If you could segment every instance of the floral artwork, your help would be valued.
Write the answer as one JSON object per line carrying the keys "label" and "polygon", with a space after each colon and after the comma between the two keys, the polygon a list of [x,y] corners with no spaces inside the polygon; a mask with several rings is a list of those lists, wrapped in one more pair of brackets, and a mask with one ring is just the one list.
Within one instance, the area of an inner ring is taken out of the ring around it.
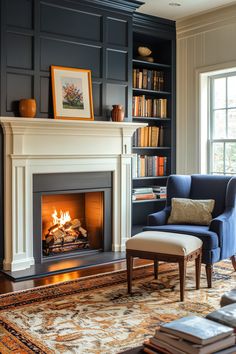
{"label": "floral artwork", "polygon": [[51,66],[52,80],[53,105],[54,111],[54,118],[59,119],[75,119],[92,120],[94,119],[93,112],[92,91],[91,82],[91,71],[89,70],[71,68],[55,66]]}
{"label": "floral artwork", "polygon": [[63,108],[74,109],[84,109],[83,97],[82,86],[82,80],[80,79],[62,78],[63,101]]}

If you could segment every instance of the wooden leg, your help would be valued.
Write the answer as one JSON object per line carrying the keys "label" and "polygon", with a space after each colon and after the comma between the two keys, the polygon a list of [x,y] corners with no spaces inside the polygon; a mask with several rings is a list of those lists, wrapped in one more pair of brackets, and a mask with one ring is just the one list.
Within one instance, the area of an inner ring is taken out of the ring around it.
{"label": "wooden leg", "polygon": [[154,259],[154,278],[157,279],[158,279],[158,259]]}
{"label": "wooden leg", "polygon": [[180,285],[180,301],[184,301],[185,284],[186,272],[186,267],[187,261],[184,259],[179,261],[179,269]]}
{"label": "wooden leg", "polygon": [[206,272],[207,280],[208,288],[212,288],[212,281],[213,265],[211,264],[206,264]]}
{"label": "wooden leg", "polygon": [[131,255],[127,254],[126,256],[127,270],[127,279],[128,289],[128,293],[131,294],[132,290],[132,281],[133,265],[133,257]]}
{"label": "wooden leg", "polygon": [[199,254],[199,256],[195,259],[195,263],[196,279],[196,289],[199,289],[200,288],[200,284],[201,270],[201,254]]}
{"label": "wooden leg", "polygon": [[234,256],[230,257],[234,270],[236,271],[236,255],[232,255]]}

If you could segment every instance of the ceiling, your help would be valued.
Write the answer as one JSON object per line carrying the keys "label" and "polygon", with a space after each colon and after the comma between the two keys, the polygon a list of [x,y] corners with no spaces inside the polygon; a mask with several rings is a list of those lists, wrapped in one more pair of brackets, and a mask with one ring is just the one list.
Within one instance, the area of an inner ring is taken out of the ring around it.
{"label": "ceiling", "polygon": [[[146,3],[137,10],[140,12],[151,15],[169,19],[176,20],[182,19],[186,17],[198,14],[202,12],[210,11],[219,7],[231,5],[236,3],[236,1],[228,0],[141,0]],[[181,6],[170,6],[169,3],[174,3],[181,4]]]}

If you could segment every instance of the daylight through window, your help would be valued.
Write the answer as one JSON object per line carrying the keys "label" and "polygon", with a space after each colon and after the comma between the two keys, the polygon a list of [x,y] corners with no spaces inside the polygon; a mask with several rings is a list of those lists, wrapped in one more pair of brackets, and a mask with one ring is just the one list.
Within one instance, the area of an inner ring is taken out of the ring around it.
{"label": "daylight through window", "polygon": [[210,115],[209,126],[208,165],[209,173],[216,174],[236,175],[236,72],[229,72],[231,73],[212,76],[209,77],[210,109],[209,111]]}

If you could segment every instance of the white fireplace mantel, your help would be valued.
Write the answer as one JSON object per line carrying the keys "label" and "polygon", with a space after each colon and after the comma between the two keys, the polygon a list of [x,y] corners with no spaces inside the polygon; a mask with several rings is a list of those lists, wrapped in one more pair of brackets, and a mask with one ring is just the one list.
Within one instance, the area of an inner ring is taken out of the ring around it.
{"label": "white fireplace mantel", "polygon": [[63,120],[32,118],[22,118],[0,117],[0,121],[4,134],[4,261],[4,269],[13,271],[26,269],[34,264],[33,249],[33,175],[41,173],[97,172],[102,171],[113,171],[113,196],[112,200],[113,218],[113,225],[112,246],[114,251],[124,250],[125,242],[131,235],[131,172],[132,148],[131,139],[135,129],[147,125],[142,123]]}

